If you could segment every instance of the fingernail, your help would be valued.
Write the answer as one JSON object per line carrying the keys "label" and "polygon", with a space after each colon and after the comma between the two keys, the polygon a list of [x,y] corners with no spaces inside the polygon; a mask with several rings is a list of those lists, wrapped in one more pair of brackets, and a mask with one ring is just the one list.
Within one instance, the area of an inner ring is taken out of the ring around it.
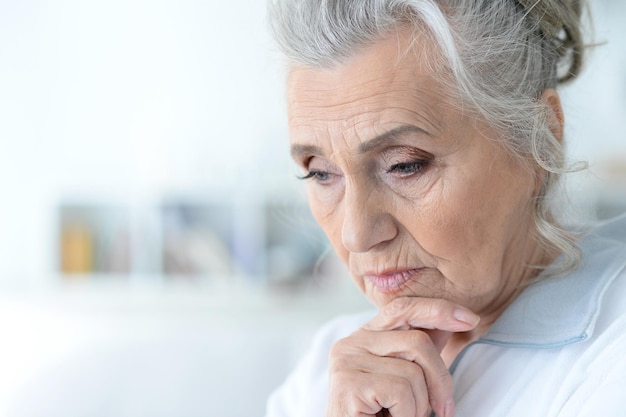
{"label": "fingernail", "polygon": [[468,310],[463,308],[456,308],[453,313],[455,319],[464,323],[474,326],[478,324],[480,320],[480,316],[479,316]]}
{"label": "fingernail", "polygon": [[452,400],[448,400],[444,408],[444,417],[453,417],[455,412],[455,408],[454,401]]}

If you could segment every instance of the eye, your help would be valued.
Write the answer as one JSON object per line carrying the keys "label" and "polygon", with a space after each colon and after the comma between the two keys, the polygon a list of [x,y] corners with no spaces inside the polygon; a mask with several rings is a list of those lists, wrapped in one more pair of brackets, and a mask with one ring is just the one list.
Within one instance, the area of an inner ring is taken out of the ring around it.
{"label": "eye", "polygon": [[390,167],[386,172],[392,174],[397,174],[402,177],[406,177],[423,172],[430,162],[427,160],[414,160],[416,161],[404,162],[395,164]]}
{"label": "eye", "polygon": [[306,172],[304,176],[297,177],[302,180],[310,180],[321,185],[329,185],[336,179],[341,176],[341,172],[336,166],[326,159],[320,157],[314,156],[302,162],[301,165]]}
{"label": "eye", "polygon": [[333,174],[331,174],[327,172],[314,170],[310,170],[307,174],[303,176],[299,176],[298,178],[302,180],[307,180],[311,179],[315,181],[320,183],[324,183],[329,181],[332,175]]}

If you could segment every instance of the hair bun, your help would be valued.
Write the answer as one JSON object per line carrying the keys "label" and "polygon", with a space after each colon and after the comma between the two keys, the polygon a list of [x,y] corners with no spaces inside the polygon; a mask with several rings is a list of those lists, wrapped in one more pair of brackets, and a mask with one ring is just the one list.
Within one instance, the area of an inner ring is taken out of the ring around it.
{"label": "hair bun", "polygon": [[582,38],[581,19],[583,0],[517,0],[527,10],[528,16],[535,20],[542,35],[556,47],[560,60],[559,82],[565,82],[577,78],[582,68],[584,46]]}

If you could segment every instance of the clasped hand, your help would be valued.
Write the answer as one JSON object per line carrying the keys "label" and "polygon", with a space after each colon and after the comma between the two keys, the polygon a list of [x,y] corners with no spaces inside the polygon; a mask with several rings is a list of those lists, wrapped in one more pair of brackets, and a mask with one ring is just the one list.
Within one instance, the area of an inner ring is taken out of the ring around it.
{"label": "clasped hand", "polygon": [[452,378],[441,356],[441,352],[454,333],[471,331],[477,324],[480,318],[470,311],[452,302],[440,299],[412,297],[398,297],[379,310],[376,317],[350,336],[337,342],[330,353],[330,389],[328,417],[418,417],[427,416],[433,409],[438,416],[451,417],[455,411],[452,397]]}

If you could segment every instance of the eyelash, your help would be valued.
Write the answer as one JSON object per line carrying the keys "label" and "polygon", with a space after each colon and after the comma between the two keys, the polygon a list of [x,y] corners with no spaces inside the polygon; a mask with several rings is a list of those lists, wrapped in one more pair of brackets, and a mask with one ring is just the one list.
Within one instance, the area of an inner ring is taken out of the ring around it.
{"label": "eyelash", "polygon": [[321,171],[314,170],[310,170],[306,175],[302,176],[298,176],[298,179],[303,180],[313,179],[319,182],[323,182],[328,180],[331,175],[330,173]]}
{"label": "eyelash", "polygon": [[[389,174],[398,174],[403,177],[408,177],[423,172],[425,168],[429,165],[430,161],[421,159],[413,161],[398,163],[391,166],[386,172]],[[305,180],[313,179],[320,183],[327,182],[332,174],[327,172],[316,170],[312,170],[303,176],[298,176],[298,179]]]}
{"label": "eyelash", "polygon": [[429,165],[430,161],[421,159],[408,162],[404,162],[392,165],[386,172],[391,174],[396,173],[401,176],[406,177],[423,172],[425,168]]}

